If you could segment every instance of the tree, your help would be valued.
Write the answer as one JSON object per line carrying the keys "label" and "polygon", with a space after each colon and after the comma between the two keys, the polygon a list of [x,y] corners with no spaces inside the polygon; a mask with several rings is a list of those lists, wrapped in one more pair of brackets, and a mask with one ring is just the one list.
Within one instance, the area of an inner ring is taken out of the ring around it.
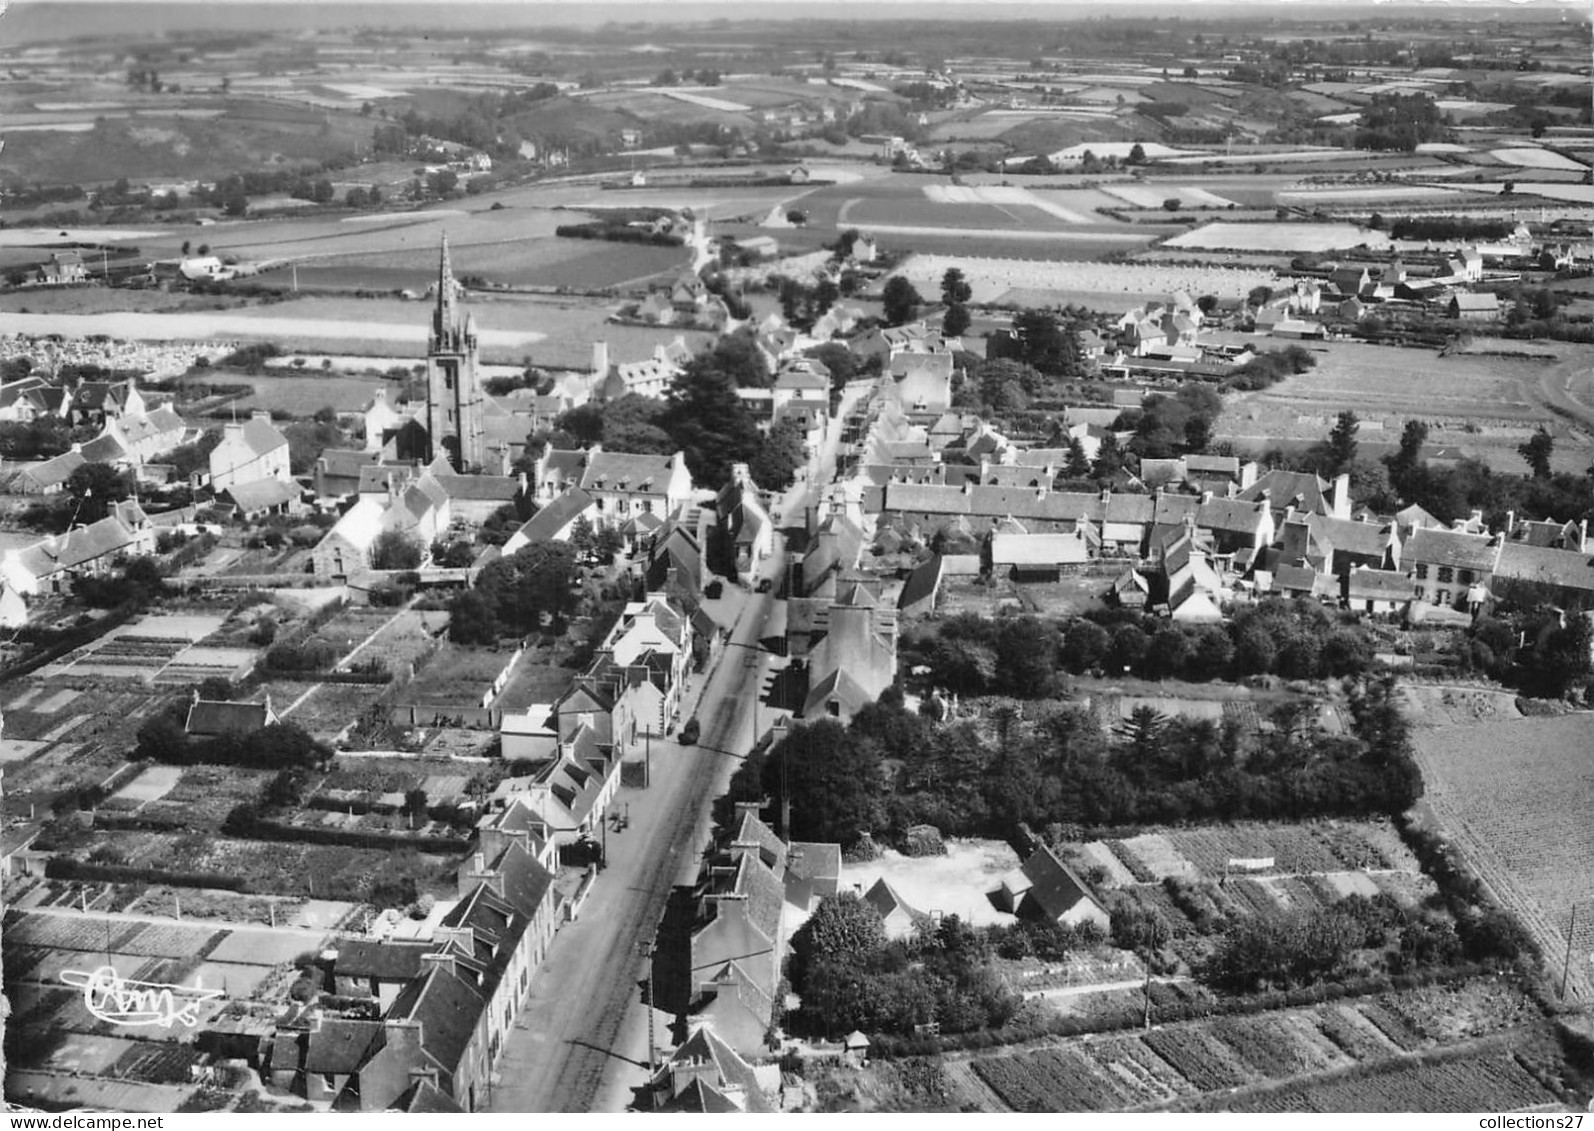
{"label": "tree", "polygon": [[822,898],[809,918],[791,937],[788,973],[794,989],[801,991],[816,962],[821,960],[860,966],[886,946],[885,925],[877,909],[850,891]]}
{"label": "tree", "polygon": [[1090,478],[1092,466],[1079,437],[1070,437],[1066,446],[1068,454],[1062,473],[1066,478],[1077,480]]}
{"label": "tree", "polygon": [[969,328],[971,321],[971,317],[966,306],[962,303],[953,303],[948,306],[943,316],[942,323],[942,333],[948,337],[961,337]]}
{"label": "tree", "polygon": [[1554,446],[1553,438],[1544,426],[1540,425],[1529,439],[1518,447],[1518,452],[1530,468],[1533,479],[1541,481],[1549,480],[1551,476],[1551,458]]}
{"label": "tree", "polygon": [[972,287],[967,281],[962,271],[956,267],[951,267],[944,273],[941,283],[942,304],[949,306],[967,304],[972,298]]}
{"label": "tree", "polygon": [[714,354],[690,360],[672,386],[663,425],[683,453],[696,483],[717,489],[727,481],[732,463],[751,462],[764,443],[744,403],[736,396],[736,379],[717,362]]}
{"label": "tree", "polygon": [[900,275],[894,275],[886,283],[882,293],[883,311],[887,322],[892,325],[899,325],[913,321],[917,316],[919,307],[923,301],[922,297],[910,281]]}
{"label": "tree", "polygon": [[1132,146],[1126,158],[1126,164],[1133,165],[1143,165],[1146,161],[1146,155],[1142,143],[1136,142]]}
{"label": "tree", "polygon": [[1327,442],[1326,454],[1330,465],[1328,471],[1329,475],[1337,475],[1349,470],[1356,458],[1359,421],[1353,411],[1346,410],[1339,413]]}
{"label": "tree", "polygon": [[1110,433],[1102,438],[1094,465],[1094,476],[1098,479],[1110,479],[1118,474],[1124,467],[1124,454],[1115,435]]}
{"label": "tree", "polygon": [[372,545],[371,558],[372,568],[380,570],[414,570],[420,565],[423,553],[421,544],[401,530],[388,530],[379,534]]}
{"label": "tree", "polygon": [[797,471],[807,462],[806,437],[801,421],[795,417],[785,417],[772,427],[750,462],[749,471],[755,482],[769,490],[784,491],[794,481]]}
{"label": "tree", "polygon": [[65,484],[65,492],[75,500],[76,522],[87,525],[106,518],[114,504],[129,497],[132,492],[132,478],[130,474],[107,464],[90,463],[79,467],[70,474]]}

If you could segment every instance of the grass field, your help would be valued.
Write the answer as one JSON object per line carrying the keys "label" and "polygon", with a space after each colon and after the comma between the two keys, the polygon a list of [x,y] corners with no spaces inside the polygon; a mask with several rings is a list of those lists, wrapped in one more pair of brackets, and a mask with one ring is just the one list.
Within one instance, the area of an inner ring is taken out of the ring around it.
{"label": "grass field", "polygon": [[1495,892],[1533,934],[1549,966],[1558,972],[1565,958],[1574,904],[1579,908],[1567,994],[1594,1005],[1594,910],[1594,819],[1594,775],[1590,775],[1590,715],[1574,714],[1556,718],[1534,718],[1417,730],[1416,748],[1426,787],[1426,800],[1441,826]]}
{"label": "grass field", "polygon": [[1520,470],[1521,460],[1515,449],[1542,423],[1557,437],[1554,467],[1579,472],[1587,465],[1591,441],[1547,408],[1547,397],[1561,393],[1567,381],[1577,396],[1584,396],[1578,377],[1594,362],[1594,348],[1554,342],[1554,356],[1503,357],[1466,354],[1441,358],[1433,351],[1337,342],[1313,347],[1318,366],[1265,390],[1228,397],[1214,432],[1251,453],[1277,444],[1323,440],[1340,410],[1353,410],[1361,422],[1360,440],[1365,444],[1396,444],[1407,419],[1422,419],[1430,424],[1429,452],[1447,448],[1484,460],[1502,471]]}

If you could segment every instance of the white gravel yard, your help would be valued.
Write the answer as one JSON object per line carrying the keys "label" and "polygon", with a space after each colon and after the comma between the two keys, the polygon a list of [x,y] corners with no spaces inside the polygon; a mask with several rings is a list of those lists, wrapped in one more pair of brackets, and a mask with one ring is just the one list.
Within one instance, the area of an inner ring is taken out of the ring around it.
{"label": "white gravel yard", "polygon": [[1168,239],[1164,246],[1207,250],[1292,251],[1326,251],[1357,247],[1364,244],[1372,250],[1388,247],[1389,237],[1383,233],[1364,229],[1352,224],[1269,223],[1251,224],[1215,222]]}
{"label": "white gravel yard", "polygon": [[861,864],[843,863],[839,890],[865,892],[882,876],[918,912],[955,914],[974,924],[989,925],[1013,922],[1013,916],[997,910],[986,895],[999,887],[1003,876],[1021,865],[1011,846],[999,841],[973,840],[948,840],[946,855],[914,858],[886,849],[878,859]]}

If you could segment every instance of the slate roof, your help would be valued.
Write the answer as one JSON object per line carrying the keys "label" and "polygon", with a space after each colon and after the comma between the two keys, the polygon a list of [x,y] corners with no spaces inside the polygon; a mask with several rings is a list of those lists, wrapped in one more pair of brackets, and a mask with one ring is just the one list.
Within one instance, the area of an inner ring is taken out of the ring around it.
{"label": "slate roof", "polygon": [[1259,500],[1265,491],[1270,493],[1271,504],[1276,511],[1292,504],[1300,496],[1297,508],[1320,514],[1331,513],[1325,496],[1330,486],[1314,474],[1307,472],[1296,472],[1274,469],[1261,474],[1253,485],[1240,492],[1239,498],[1253,502]]}
{"label": "slate roof", "polygon": [[548,541],[561,529],[595,506],[595,501],[590,494],[578,487],[571,487],[539,509],[516,533],[533,544]]}
{"label": "slate roof", "polygon": [[793,842],[790,846],[787,865],[789,873],[809,883],[818,880],[839,880],[842,862],[840,845],[831,843]]}
{"label": "slate roof", "polygon": [[386,981],[408,981],[419,976],[425,966],[420,957],[432,948],[430,943],[391,940],[383,942],[358,938],[341,938],[335,944],[337,956],[333,964],[334,974],[339,977],[374,978]]}
{"label": "slate roof", "polygon": [[[772,1109],[760,1088],[754,1071],[749,1064],[707,1026],[699,1025],[671,1055],[656,1079],[660,1085],[668,1081],[672,1066],[713,1065],[721,1086],[709,1089],[718,1099],[708,1110],[741,1110],[724,1097],[723,1090],[739,1089],[744,1097],[745,1111],[768,1114]],[[701,1076],[693,1082],[701,1084]],[[707,1094],[700,1092],[699,1099]],[[721,1108],[720,1102],[729,1106]]]}
{"label": "slate roof", "polygon": [[1313,537],[1320,542],[1325,541],[1337,551],[1375,557],[1383,555],[1390,543],[1390,529],[1386,526],[1319,515],[1309,515],[1306,519],[1306,524]]}
{"label": "slate roof", "polygon": [[1230,533],[1251,534],[1257,532],[1263,511],[1263,504],[1233,499],[1214,499],[1201,502],[1196,512],[1196,524],[1205,529]]}
{"label": "slate roof", "polygon": [[916,922],[929,920],[929,915],[910,905],[882,875],[861,897],[863,901],[876,909],[884,920],[894,912],[900,910]]}
{"label": "slate roof", "polygon": [[907,579],[898,597],[898,609],[906,609],[932,598],[938,590],[942,575],[943,559],[938,553],[914,569]]}
{"label": "slate roof", "polygon": [[223,492],[239,510],[247,514],[292,502],[300,498],[301,490],[296,484],[268,476],[257,480],[228,487]]}
{"label": "slate roof", "polygon": [[1410,601],[1414,595],[1414,581],[1402,572],[1359,568],[1349,571],[1346,584],[1346,599],[1351,602],[1364,601]]}
{"label": "slate roof", "polygon": [[477,501],[513,502],[520,495],[521,483],[518,477],[507,476],[442,474],[434,473],[434,479],[449,499]]}
{"label": "slate roof", "polygon": [[1589,553],[1508,542],[1501,549],[1495,571],[1497,577],[1589,592],[1594,592],[1594,558]]}
{"label": "slate roof", "polygon": [[1025,898],[1033,899],[1048,916],[1058,919],[1082,900],[1088,900],[1100,909],[1100,904],[1079,877],[1044,844],[1021,867],[1031,886]]}
{"label": "slate roof", "polygon": [[185,728],[190,735],[205,737],[253,733],[267,726],[271,718],[269,707],[264,703],[245,703],[201,700],[190,705]]}
{"label": "slate roof", "polygon": [[262,456],[288,444],[287,438],[268,418],[252,416],[249,420],[242,423],[237,434],[250,451],[257,456]]}
{"label": "slate roof", "polygon": [[645,455],[597,450],[586,453],[587,461],[579,485],[586,490],[621,491],[663,497],[670,482],[673,469],[673,457],[667,456]]}
{"label": "slate roof", "polygon": [[126,458],[128,453],[119,440],[108,432],[84,444],[80,450],[83,457],[88,463],[113,463]]}
{"label": "slate roof", "polygon": [[63,534],[46,539],[16,552],[17,564],[38,579],[60,572],[69,571],[106,555],[122,551],[134,542],[136,533],[114,513],[90,525],[72,529]]}
{"label": "slate roof", "polygon": [[764,863],[772,868],[784,867],[787,856],[787,847],[768,825],[753,813],[744,811],[741,821],[730,843],[733,851],[742,848],[756,849]]}
{"label": "slate roof", "polygon": [[427,1080],[420,1080],[393,1105],[396,1109],[407,1113],[442,1114],[464,1113],[462,1108],[449,1096]]}
{"label": "slate roof", "polygon": [[1493,569],[1502,549],[1490,535],[1475,535],[1440,529],[1420,528],[1415,530],[1402,549],[1402,563],[1416,563],[1486,571]]}
{"label": "slate roof", "polygon": [[41,489],[45,489],[64,484],[74,471],[89,462],[79,451],[67,451],[55,457],[21,468],[19,474],[26,477]]}
{"label": "slate roof", "polygon": [[320,1027],[307,1032],[301,1065],[304,1072],[315,1074],[345,1075],[355,1072],[374,1043],[383,1038],[384,1028],[380,1021],[356,1020],[337,1017],[326,1017],[320,1023]]}

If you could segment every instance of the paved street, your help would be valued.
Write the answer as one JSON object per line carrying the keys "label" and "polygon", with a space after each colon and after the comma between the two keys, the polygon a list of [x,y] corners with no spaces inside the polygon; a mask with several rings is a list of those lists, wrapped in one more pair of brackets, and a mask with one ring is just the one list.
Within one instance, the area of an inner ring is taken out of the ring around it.
{"label": "paved street", "polygon": [[[753,649],[771,609],[773,594],[747,595],[727,645],[703,688],[696,713],[702,728],[699,745],[688,747],[657,741],[653,744],[653,784],[649,790],[623,789],[616,799],[617,812],[629,805],[629,828],[608,838],[608,865],[576,921],[560,930],[532,984],[528,1004],[504,1051],[490,1100],[490,1110],[500,1112],[623,1112],[647,1076],[648,1020],[639,985],[647,972],[637,944],[651,942],[673,886],[693,882],[710,832],[709,809],[754,741],[754,703],[767,671],[766,655]],[[834,477],[841,428],[838,420],[804,476],[771,511],[791,521],[817,502],[819,488]],[[759,569],[762,576],[780,579],[787,559],[778,537],[775,552]],[[674,1018],[655,1013],[655,1036],[661,1056],[669,1044],[665,1028]],[[849,389],[842,410],[843,418],[866,389]],[[758,720],[763,729],[771,724],[767,713]]]}
{"label": "paved street", "polygon": [[[717,751],[746,752],[752,741],[752,701],[763,675],[762,655],[746,648],[726,647],[710,676],[696,712],[703,730],[698,746],[654,741],[651,789],[623,789],[615,801],[620,812],[629,804],[630,827],[608,836],[609,863],[576,921],[560,930],[533,982],[528,1005],[505,1049],[490,1102],[490,1111],[621,1111],[646,1074],[646,1015],[638,990],[646,968],[636,944],[650,940],[673,886],[692,879],[709,834],[708,804],[725,789],[738,761]],[[731,638],[739,644],[753,644],[770,610],[771,595],[748,598]],[[775,577],[783,567],[784,554],[778,551],[764,569]],[[661,1043],[668,1018],[660,1014],[658,1032]]]}

